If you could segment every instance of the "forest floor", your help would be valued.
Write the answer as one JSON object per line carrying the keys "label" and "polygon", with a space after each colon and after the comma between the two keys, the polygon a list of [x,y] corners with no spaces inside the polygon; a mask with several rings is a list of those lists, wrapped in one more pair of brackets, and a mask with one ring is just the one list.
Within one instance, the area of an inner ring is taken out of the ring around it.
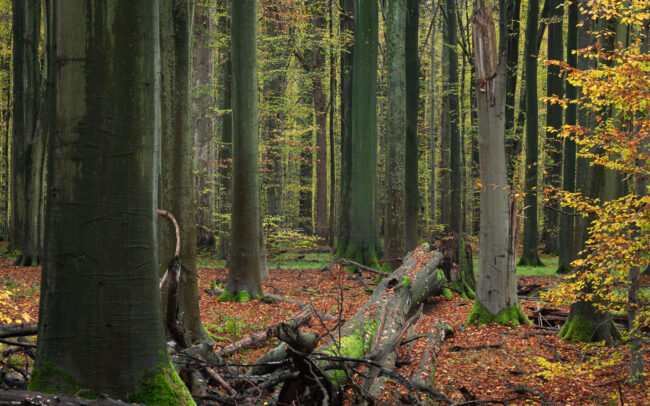
{"label": "forest floor", "polygon": [[[646,362],[646,383],[637,385],[626,384],[629,362],[629,347],[575,344],[563,341],[553,332],[540,328],[559,325],[554,316],[569,309],[549,305],[534,297],[521,300],[523,308],[535,325],[510,328],[492,324],[478,328],[463,326],[473,302],[456,296],[452,298],[434,297],[428,299],[418,322],[406,333],[405,337],[427,333],[430,327],[439,320],[455,327],[455,333],[443,342],[434,376],[434,386],[456,402],[466,402],[473,397],[482,404],[603,405],[650,405],[650,368]],[[262,284],[265,291],[313,304],[318,311],[347,319],[370,297],[361,284],[336,265],[329,271],[320,271],[329,254],[286,254],[285,258],[269,262],[270,279]],[[226,280],[227,270],[215,266],[223,264],[204,257],[199,259],[200,304],[204,325],[217,341],[217,346],[224,346],[253,332],[287,319],[299,311],[297,305],[286,303],[270,304],[256,300],[243,304],[217,302],[217,298],[205,292]],[[0,302],[0,314],[16,320],[28,315],[33,322],[38,318],[40,267],[23,268],[12,266],[10,259],[0,259],[0,290],[11,291],[8,300]],[[395,371],[408,378],[419,366],[426,339],[419,339],[400,347],[398,357],[399,369]],[[547,269],[523,270],[517,281],[521,285],[552,285],[557,279],[552,273],[552,258],[547,258]],[[407,389],[388,382],[381,400],[389,405],[402,404],[408,393]],[[252,362],[275,345],[273,340],[261,347],[247,350],[232,358],[233,362]],[[324,333],[333,323],[312,319],[311,325],[302,329]],[[30,360],[14,356],[13,362],[28,368]],[[642,283],[646,288],[650,286],[650,278],[644,276]],[[352,392],[345,404],[352,404]],[[645,346],[645,353],[650,352],[650,346]],[[367,282],[371,283],[373,278],[367,276]],[[0,374],[7,369],[3,364]],[[526,389],[516,392],[517,387]]]}

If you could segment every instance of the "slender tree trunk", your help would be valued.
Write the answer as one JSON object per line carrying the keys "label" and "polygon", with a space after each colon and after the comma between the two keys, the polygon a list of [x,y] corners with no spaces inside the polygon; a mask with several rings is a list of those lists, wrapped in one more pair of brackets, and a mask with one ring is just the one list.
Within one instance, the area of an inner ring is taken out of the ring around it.
{"label": "slender tree trunk", "polygon": [[[313,147],[313,133],[311,130],[313,122],[313,116],[312,111],[308,110],[309,111],[301,127],[308,129],[301,134],[301,147],[299,171],[299,182],[300,186],[299,199],[299,227],[305,234],[310,235],[314,234],[313,219]],[[313,94],[308,94],[304,91],[300,98],[300,104],[304,106],[311,106],[313,103]],[[302,82],[304,87],[306,83]]]}
{"label": "slender tree trunk", "polygon": [[420,65],[418,52],[419,12],[420,5],[418,0],[406,0],[405,62],[406,88],[406,149],[405,153],[407,158],[405,166],[405,226],[406,250],[411,251],[417,246],[418,238],[418,218],[420,204],[418,164],[419,160],[418,147],[418,121]]}
{"label": "slender tree trunk", "polygon": [[[180,231],[180,259],[183,265],[179,285],[179,311],[188,341],[196,341],[202,338],[205,334],[201,324],[198,302],[198,285],[196,269],[196,202],[194,198],[194,181],[193,138],[191,130],[191,97],[190,90],[192,66],[192,51],[191,38],[194,9],[191,0],[160,0],[161,81],[161,157],[159,190],[160,194],[159,207],[170,212],[176,217]],[[165,266],[169,264],[174,254],[176,239],[173,224],[166,218],[160,215],[159,222],[161,263]]]}
{"label": "slender tree trunk", "polygon": [[261,282],[259,203],[258,123],[256,43],[257,0],[241,0],[232,3],[232,31],[233,123],[233,162],[232,191],[230,268],[227,280],[227,294],[222,295],[222,300],[235,298],[240,301],[245,301],[254,296],[262,294]]}
{"label": "slender tree trunk", "polygon": [[[350,237],[351,192],[352,140],[352,67],[354,51],[353,41],[345,43],[340,55],[341,65],[340,71],[341,79],[340,83],[341,89],[341,183],[339,191],[340,199],[339,226],[339,233],[337,251],[337,256],[345,256]],[[341,38],[354,35],[354,0],[343,0],[344,11],[340,14]]]}
{"label": "slender tree trunk", "polygon": [[519,154],[521,150],[521,139],[517,137],[514,129],[515,119],[515,109],[517,81],[517,75],[519,55],[520,25],[520,18],[521,0],[514,0],[507,3],[507,49],[506,54],[507,62],[505,126],[506,130],[506,153],[507,159],[508,181],[509,185],[513,186],[519,158]]}
{"label": "slender tree trunk", "polygon": [[538,117],[537,76],[537,56],[538,48],[536,44],[538,29],[539,7],[539,0],[530,0],[528,7],[525,54],[526,72],[526,160],[524,190],[524,217],[523,248],[519,265],[542,266],[537,249],[538,223],[537,219],[538,195]]}
{"label": "slender tree trunk", "polygon": [[378,29],[378,6],[376,0],[355,0],[355,33],[352,78],[352,118],[350,182],[350,236],[345,256],[363,264],[378,267],[378,242],[375,213],[375,198],[377,155],[377,124],[376,113]]}
{"label": "slender tree trunk", "polygon": [[[546,154],[544,184],[545,188],[560,189],[562,180],[562,140],[558,133],[561,129],[563,121],[562,117],[563,109],[559,103],[547,102],[546,109],[546,143],[545,148]],[[548,26],[548,40],[547,59],[552,60],[564,61],[563,40],[563,22],[564,10],[559,0],[549,0],[549,17],[551,22]],[[550,207],[544,208],[543,232],[542,237],[545,253],[556,253],[558,248],[558,217],[559,201],[554,198],[546,202]],[[559,66],[550,64],[547,68],[547,97],[556,96],[562,98],[564,94],[563,81]]]}
{"label": "slender tree trunk", "polygon": [[127,3],[121,1],[53,2],[53,47],[52,74],[54,85],[51,102],[54,134],[49,147],[47,232],[39,320],[39,346],[29,389],[92,395],[105,394],[135,402],[158,403],[162,400],[179,405],[190,405],[194,403],[170,363],[167,355],[157,283],[156,192],[160,119],[159,100],[159,57],[158,0]]}
{"label": "slender tree trunk", "polygon": [[218,34],[222,47],[219,48],[220,66],[218,79],[219,83],[219,109],[221,113],[219,123],[218,174],[218,197],[219,217],[218,228],[219,232],[218,239],[218,255],[223,258],[229,259],[230,245],[232,182],[231,176],[232,170],[232,130],[233,126],[232,107],[232,73],[230,27],[230,0],[218,0],[217,9],[219,16],[217,23]]}
{"label": "slender tree trunk", "polygon": [[[387,108],[385,158],[386,197],[385,230],[385,245],[384,256],[390,259],[403,257],[406,253],[405,216],[405,195],[406,135],[407,128],[406,119],[406,90],[405,49],[404,45],[406,28],[406,3],[399,0],[389,0],[387,7],[386,48],[387,83]],[[389,264],[393,269],[397,268],[397,261]]]}
{"label": "slender tree trunk", "polygon": [[[559,256],[557,273],[567,273],[570,269],[570,264],[575,258],[577,253],[574,248],[574,229],[575,221],[573,216],[561,215],[559,219],[558,242],[559,246],[558,252]],[[576,146],[574,141],[569,138],[564,138],[562,190],[571,192],[575,191],[576,183],[575,170],[576,172]],[[576,2],[569,5],[568,10],[567,53],[567,63],[573,67],[577,67],[577,56],[573,53],[577,49],[578,38],[579,4]],[[565,121],[565,125],[575,125],[577,121],[577,107],[574,103],[567,105]],[[578,89],[567,81],[566,86],[566,97],[570,100],[576,100],[578,96]]]}
{"label": "slender tree trunk", "polygon": [[333,23],[334,13],[333,0],[329,0],[329,20],[328,24],[330,44],[330,55],[329,62],[330,66],[329,87],[329,122],[330,176],[329,215],[329,244],[332,249],[335,245],[336,225],[335,221],[336,215],[336,173],[335,134],[334,121],[336,109],[336,59],[334,49],[334,34]]}
{"label": "slender tree trunk", "polygon": [[215,81],[215,54],[213,46],[215,39],[214,34],[215,26],[214,21],[215,11],[214,4],[199,0],[195,2],[194,13],[193,73],[192,116],[195,172],[195,198],[197,210],[196,216],[197,232],[197,246],[214,247],[216,228],[214,218],[216,211],[216,164],[215,121],[213,112],[216,106],[214,95]]}
{"label": "slender tree trunk", "polygon": [[12,232],[12,242],[21,249],[21,254],[16,261],[16,265],[28,266],[38,264],[38,222],[39,214],[37,209],[38,203],[34,198],[40,195],[41,190],[36,187],[34,175],[43,172],[36,167],[40,162],[37,149],[38,139],[37,128],[39,116],[41,77],[39,58],[39,53],[41,18],[41,1],[29,2],[13,1],[14,87],[14,125],[12,133],[12,210],[14,221]]}
{"label": "slender tree trunk", "polygon": [[459,89],[457,45],[458,41],[457,28],[457,21],[456,0],[446,0],[447,17],[446,36],[446,41],[448,45],[448,54],[447,77],[449,89],[448,99],[449,103],[449,111],[445,114],[449,114],[449,153],[450,185],[449,230],[459,237],[462,232],[462,215],[463,211],[462,204],[461,149],[461,139],[459,129],[459,104],[458,93]]}
{"label": "slender tree trunk", "polygon": [[[435,96],[436,82],[435,80],[437,67],[435,57],[436,50],[435,46],[436,22],[438,7],[436,6],[434,10],[434,14],[432,18],[431,43],[429,52],[430,56],[430,78],[429,82],[430,90],[430,111],[429,115],[430,127],[430,171],[429,214],[429,220],[432,224],[436,224],[437,215],[436,194],[436,161],[437,135],[438,126],[436,120],[437,105]],[[433,242],[435,238],[434,232],[426,237]]]}
{"label": "slender tree trunk", "polygon": [[442,83],[442,94],[440,116],[440,158],[439,185],[438,189],[440,213],[439,224],[445,227],[445,231],[449,231],[449,226],[451,223],[451,197],[450,193],[451,187],[450,160],[451,126],[450,101],[450,96],[451,90],[448,77],[449,71],[450,47],[448,35],[449,31],[448,27],[449,21],[448,9],[442,10],[443,23],[443,30],[441,75]]}
{"label": "slender tree trunk", "polygon": [[497,39],[491,10],[485,6],[484,0],[477,0],[473,18],[474,46],[476,69],[477,74],[476,91],[478,110],[481,182],[485,185],[481,190],[480,256],[477,282],[476,301],[466,323],[480,325],[493,321],[508,324],[530,323],[519,306],[516,286],[515,251],[517,221],[514,205],[508,204],[508,196],[506,162],[504,143],[505,139],[505,103],[506,61],[504,56],[506,47],[506,17],[505,0],[500,0],[500,40],[497,53]]}

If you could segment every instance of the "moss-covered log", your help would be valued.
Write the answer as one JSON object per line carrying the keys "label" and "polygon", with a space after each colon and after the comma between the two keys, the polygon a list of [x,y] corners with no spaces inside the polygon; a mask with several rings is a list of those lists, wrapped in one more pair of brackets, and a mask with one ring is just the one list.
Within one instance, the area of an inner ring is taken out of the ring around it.
{"label": "moss-covered log", "polygon": [[443,255],[443,260],[440,267],[444,271],[447,282],[443,290],[443,295],[451,297],[454,291],[463,298],[468,299],[475,299],[476,281],[473,268],[473,258],[471,246],[463,239],[459,239],[455,237],[447,237],[441,240],[440,246],[440,250]]}
{"label": "moss-covered log", "polygon": [[[319,347],[318,353],[331,356],[356,358],[367,357],[390,369],[395,358],[390,356],[399,344],[405,326],[409,323],[408,319],[426,298],[440,292],[445,279],[444,272],[438,269],[443,257],[439,251],[430,251],[428,245],[423,244],[407,255],[400,267],[390,277],[383,280],[377,287],[367,302],[341,327],[340,331],[333,335]],[[335,389],[348,378],[344,370],[329,370],[326,375]],[[382,385],[382,380],[371,379],[367,384],[370,393],[378,393]]]}

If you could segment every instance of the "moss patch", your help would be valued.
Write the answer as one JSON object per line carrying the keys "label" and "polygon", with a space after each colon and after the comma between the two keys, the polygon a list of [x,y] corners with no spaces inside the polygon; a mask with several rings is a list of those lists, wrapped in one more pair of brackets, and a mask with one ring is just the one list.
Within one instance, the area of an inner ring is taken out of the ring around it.
{"label": "moss patch", "polygon": [[465,325],[476,325],[481,326],[493,322],[501,325],[510,326],[517,326],[520,324],[532,324],[519,305],[513,306],[503,309],[497,314],[493,314],[479,302],[475,301]]}
{"label": "moss patch", "polygon": [[410,279],[406,276],[402,276],[402,285],[405,287],[407,287],[411,285],[411,283]]}
{"label": "moss patch", "polygon": [[71,376],[64,372],[62,369],[51,362],[47,362],[37,368],[34,368],[32,372],[30,381],[28,385],[27,389],[31,391],[35,391],[52,394],[61,393],[73,394],[78,395],[82,392],[80,387]]}
{"label": "moss patch", "polygon": [[[234,302],[245,303],[251,301],[252,297],[248,292],[244,291],[239,291],[236,293],[226,290],[224,290],[216,301],[221,302]],[[256,295],[256,299],[259,299],[261,297],[258,295]]]}
{"label": "moss patch", "polygon": [[576,315],[572,317],[571,321],[567,321],[563,326],[558,336],[565,340],[575,342],[591,342],[594,333],[592,323],[585,318],[579,315]]}
{"label": "moss patch", "polygon": [[140,382],[141,390],[128,396],[127,401],[135,403],[143,403],[146,405],[177,406],[195,406],[195,403],[185,385],[171,365],[162,363],[154,370],[145,372]]}
{"label": "moss patch", "polygon": [[[362,357],[371,350],[372,344],[377,327],[377,321],[366,325],[355,333],[340,338],[340,348],[337,343],[326,349],[322,353],[336,356],[358,358]],[[347,376],[344,370],[329,370],[327,374],[335,387],[338,386],[347,380]]]}
{"label": "moss patch", "polygon": [[443,296],[447,298],[453,298],[453,293],[450,289],[446,288],[443,288],[441,293],[442,293]]}

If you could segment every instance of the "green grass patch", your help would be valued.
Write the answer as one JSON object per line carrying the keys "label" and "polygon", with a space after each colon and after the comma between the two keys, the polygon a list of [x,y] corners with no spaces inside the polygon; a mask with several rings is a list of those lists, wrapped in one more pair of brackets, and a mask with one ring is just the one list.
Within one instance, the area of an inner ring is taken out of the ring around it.
{"label": "green grass patch", "polygon": [[[541,267],[519,266],[516,267],[518,276],[551,276],[556,275],[556,272],[558,264],[558,256],[552,256],[542,255],[540,258],[545,265]],[[479,256],[474,254],[473,261],[474,273],[477,274],[478,270]],[[520,257],[517,257],[516,263],[518,263]]]}

